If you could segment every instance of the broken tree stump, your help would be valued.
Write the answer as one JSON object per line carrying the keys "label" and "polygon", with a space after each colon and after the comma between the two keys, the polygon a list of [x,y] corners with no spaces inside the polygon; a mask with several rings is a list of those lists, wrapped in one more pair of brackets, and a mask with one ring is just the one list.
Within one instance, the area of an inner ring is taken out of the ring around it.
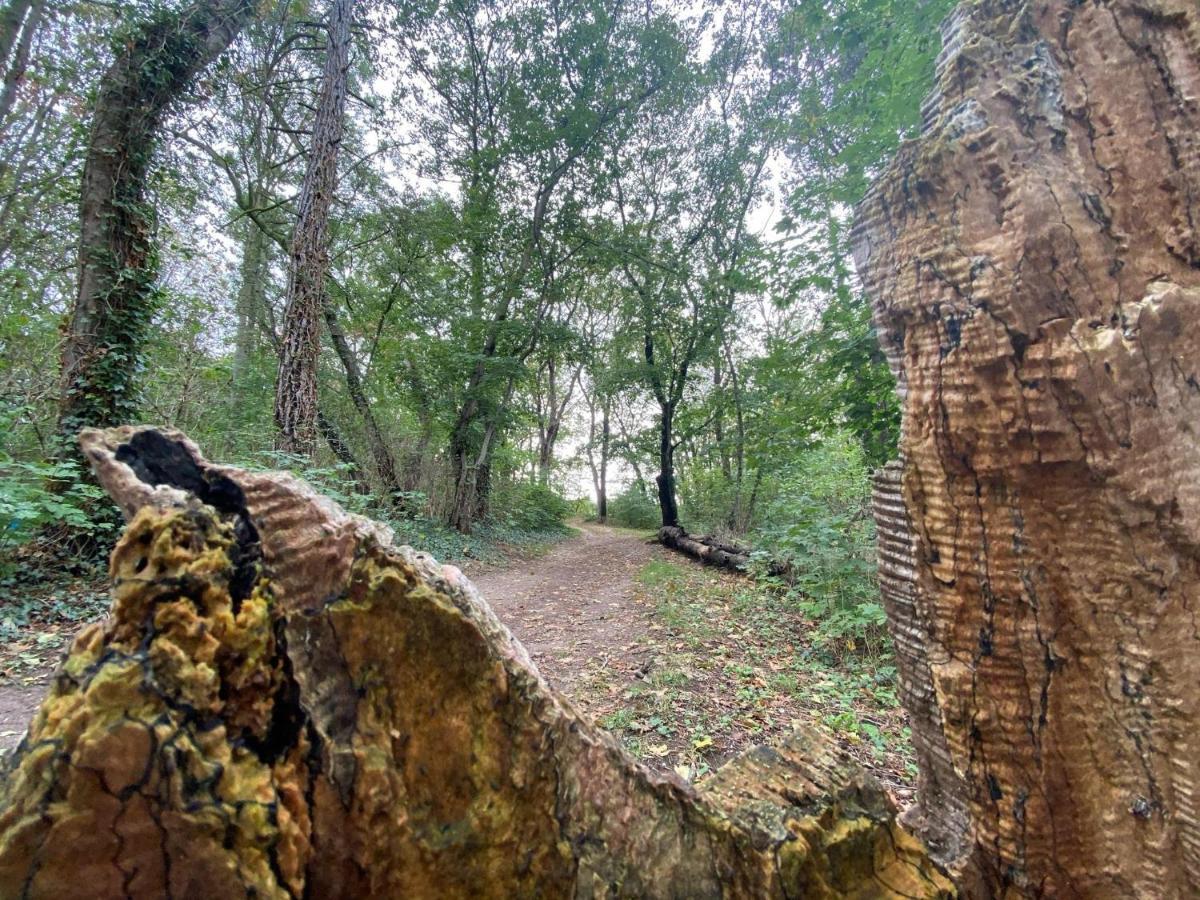
{"label": "broken tree stump", "polygon": [[903,399],[901,495],[911,529],[912,588],[929,684],[916,665],[905,693],[924,753],[922,779],[948,792],[936,831],[961,834],[984,896],[1177,898],[1200,896],[1200,635],[1195,618],[1200,596],[1200,29],[1200,6],[1193,0],[967,0],[949,20],[921,138],[905,146],[860,207],[854,237],[857,268],[872,299],[879,336],[896,372]]}
{"label": "broken tree stump", "polygon": [[730,763],[701,788],[650,774],[547,687],[525,653],[459,571],[391,541],[385,527],[350,515],[290,475],[247,472],[207,463],[186,437],[145,427],[85,432],[83,451],[130,521],[112,556],[113,615],[80,634],[8,769],[0,794],[0,897],[73,897],[135,897],[949,897],[955,890],[917,841],[894,822],[894,811],[878,787],[828,746],[803,733],[776,747],[757,748]]}

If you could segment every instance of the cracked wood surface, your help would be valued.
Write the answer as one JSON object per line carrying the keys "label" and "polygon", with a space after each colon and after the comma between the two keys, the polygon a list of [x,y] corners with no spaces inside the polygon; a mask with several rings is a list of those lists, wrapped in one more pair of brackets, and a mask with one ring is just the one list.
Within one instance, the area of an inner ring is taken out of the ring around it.
{"label": "cracked wood surface", "polygon": [[943,812],[969,811],[964,883],[980,895],[1079,897],[1191,897],[1200,893],[1200,809],[1196,795],[1200,761],[1200,440],[1200,10],[1194,0],[970,0],[950,18],[921,138],[907,145],[860,206],[855,234],[855,257],[904,400],[902,499],[911,523],[914,605],[925,623],[896,622],[923,651],[939,715],[930,717],[919,685],[905,693],[925,745],[947,748],[953,779],[926,753],[922,776],[961,792]]}
{"label": "cracked wood surface", "polygon": [[385,528],[345,512],[290,475],[245,472],[208,463],[181,434],[124,427],[83,435],[84,454],[131,521],[111,558],[114,604],[111,619],[82,631],[9,767],[0,790],[0,897],[71,897],[82,884],[93,897],[950,897],[955,889],[912,836],[899,826],[882,791],[815,736],[799,733],[778,746],[757,748],[730,762],[699,791],[676,779],[653,776],[546,686],[526,654],[459,571],[392,542]]}

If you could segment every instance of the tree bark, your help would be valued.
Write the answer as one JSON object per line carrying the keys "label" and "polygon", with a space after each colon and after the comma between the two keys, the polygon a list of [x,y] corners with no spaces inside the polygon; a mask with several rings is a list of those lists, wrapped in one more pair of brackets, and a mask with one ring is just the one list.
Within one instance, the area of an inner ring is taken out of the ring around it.
{"label": "tree bark", "polygon": [[386,527],[345,513],[294,478],[211,465],[179,434],[128,428],[85,435],[85,453],[131,522],[112,557],[114,615],[82,632],[0,786],[0,896],[70,897],[84,884],[90,897],[363,897],[926,898],[954,896],[953,887],[915,840],[896,824],[884,793],[829,745],[806,732],[740,756],[700,787],[652,775],[546,686],[524,651],[461,573],[409,548],[392,546]]}
{"label": "tree bark", "polygon": [[312,138],[312,146],[298,201],[297,216],[292,242],[275,404],[278,449],[310,457],[315,450],[317,431],[317,367],[320,345],[320,328],[329,263],[328,242],[328,218],[337,181],[337,160],[345,123],[345,111],[354,0],[331,0],[326,55]]}
{"label": "tree bark", "polygon": [[[913,606],[925,623],[929,677],[910,670],[904,692],[919,739],[937,750],[922,753],[922,780],[943,784],[936,826],[966,842],[980,877],[977,895],[1047,897],[1188,897],[1200,895],[1200,636],[1194,624],[1200,588],[1200,388],[1200,104],[1200,9],[1193,0],[1003,2],[974,0],[951,18],[921,139],[906,146],[860,207],[854,241],[858,270],[873,300],[877,329],[903,389],[902,498],[912,528]],[[911,629],[903,613],[893,613],[899,635]]]}
{"label": "tree bark", "polygon": [[369,449],[385,493],[391,503],[395,504],[402,491],[394,458],[375,417],[364,388],[362,376],[358,361],[338,321],[336,311],[327,293],[323,297],[323,313],[331,340],[342,365],[349,395],[364,424]]}
{"label": "tree bark", "polygon": [[115,424],[130,418],[136,409],[136,367],[152,311],[157,264],[154,243],[154,211],[145,198],[150,162],[163,114],[203,70],[226,49],[255,11],[251,0],[224,0],[220,2],[196,2],[178,11],[159,11],[136,31],[103,77],[93,116],[81,189],[80,218],[79,285],[62,349],[58,432],[64,453],[74,453],[74,436],[82,426]]}
{"label": "tree bark", "polygon": [[674,455],[675,451],[673,423],[675,409],[672,403],[661,405],[660,421],[659,474],[655,477],[661,514],[662,528],[679,527],[679,518],[675,487]]}
{"label": "tree bark", "polygon": [[734,570],[744,570],[749,563],[750,557],[748,549],[724,542],[708,536],[698,537],[690,535],[679,526],[665,526],[659,529],[658,538],[663,545],[683,553],[707,565]]}

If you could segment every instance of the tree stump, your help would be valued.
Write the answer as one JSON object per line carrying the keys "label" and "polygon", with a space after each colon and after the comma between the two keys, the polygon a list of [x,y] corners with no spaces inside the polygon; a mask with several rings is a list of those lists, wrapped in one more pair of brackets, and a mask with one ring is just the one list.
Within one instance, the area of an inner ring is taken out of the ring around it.
{"label": "tree stump", "polygon": [[927,690],[910,671],[907,699],[920,745],[945,746],[953,777],[939,778],[937,754],[924,754],[923,779],[950,791],[944,804],[943,832],[963,831],[984,896],[1192,898],[1200,893],[1200,630],[1195,622],[1200,595],[1200,11],[1194,0],[969,0],[950,18],[922,135],[902,150],[858,210],[855,258],[903,394],[902,497],[911,528],[914,607],[926,623]]}

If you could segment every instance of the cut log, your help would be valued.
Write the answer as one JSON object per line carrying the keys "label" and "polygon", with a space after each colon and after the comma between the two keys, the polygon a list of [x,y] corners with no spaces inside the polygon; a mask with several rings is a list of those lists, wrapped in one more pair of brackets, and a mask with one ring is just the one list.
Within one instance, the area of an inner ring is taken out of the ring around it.
{"label": "cut log", "polygon": [[665,526],[659,529],[658,536],[659,542],[669,548],[685,554],[707,565],[734,570],[744,570],[750,562],[750,549],[720,541],[710,536],[691,536],[680,526]]}
{"label": "cut log", "polygon": [[778,747],[755,749],[724,767],[703,788],[652,775],[545,685],[523,649],[459,572],[409,548],[393,546],[387,528],[347,513],[290,475],[245,472],[208,463],[181,434],[124,428],[84,433],[84,454],[131,521],[112,556],[113,604],[111,619],[82,631],[10,765],[0,791],[0,897],[73,897],[84,884],[89,897],[946,897],[955,889],[914,838],[897,825],[885,796],[868,778],[816,737],[798,733]]}
{"label": "cut log", "polygon": [[970,0],[950,19],[921,138],[905,147],[862,204],[854,234],[856,265],[873,303],[878,331],[903,391],[901,496],[911,527],[912,615],[892,599],[893,626],[923,646],[901,646],[905,688],[926,786],[937,782],[945,802],[925,808],[941,834],[965,832],[984,896],[1173,898],[1200,896],[1200,633],[1195,624],[1200,585],[1200,64],[1200,9],[1195,0]]}

